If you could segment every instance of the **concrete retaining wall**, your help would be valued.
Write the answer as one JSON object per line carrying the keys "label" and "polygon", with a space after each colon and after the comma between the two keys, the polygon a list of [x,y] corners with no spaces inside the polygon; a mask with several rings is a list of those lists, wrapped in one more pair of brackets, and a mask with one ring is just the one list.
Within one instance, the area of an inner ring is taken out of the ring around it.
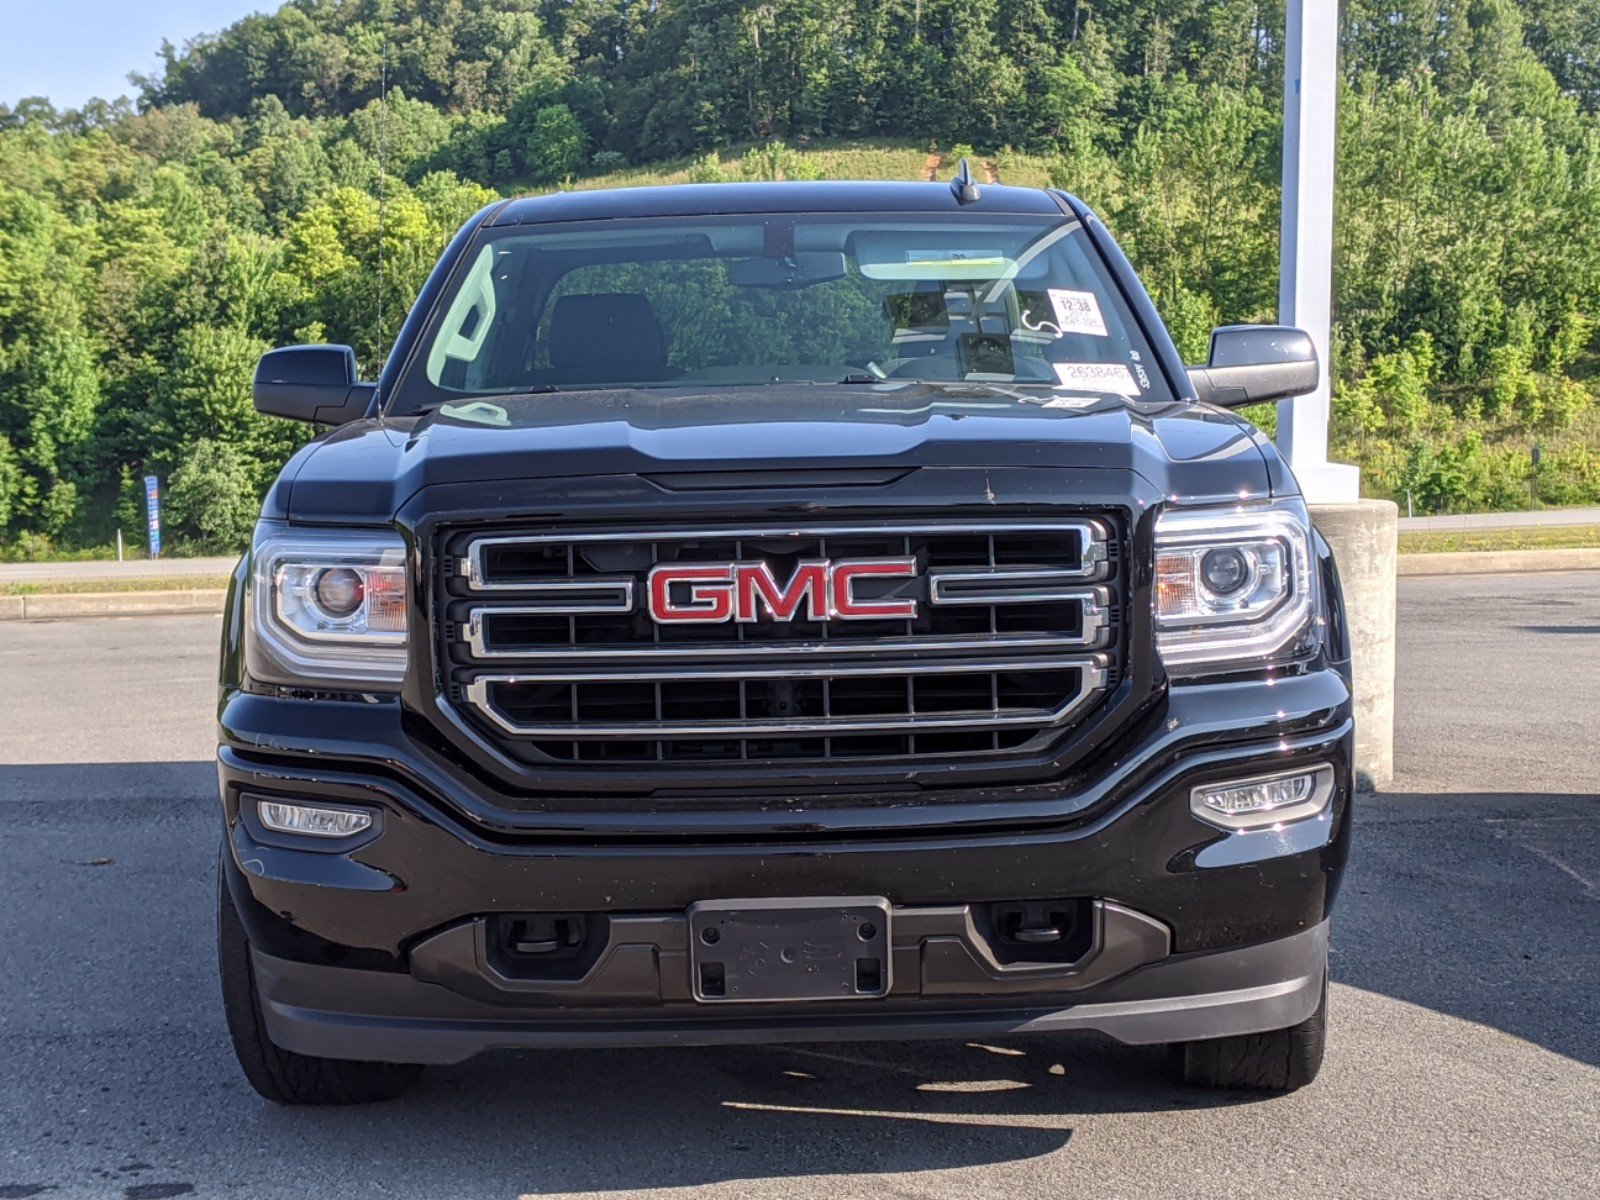
{"label": "concrete retaining wall", "polygon": [[223,589],[195,589],[139,592],[41,594],[0,597],[0,620],[53,619],[105,616],[133,616],[172,613],[221,613],[226,593]]}
{"label": "concrete retaining wall", "polygon": [[1381,789],[1393,781],[1393,752],[1396,606],[1397,506],[1390,501],[1366,500],[1352,504],[1312,506],[1313,521],[1333,550],[1344,595],[1351,638],[1354,688],[1356,774],[1359,785]]}

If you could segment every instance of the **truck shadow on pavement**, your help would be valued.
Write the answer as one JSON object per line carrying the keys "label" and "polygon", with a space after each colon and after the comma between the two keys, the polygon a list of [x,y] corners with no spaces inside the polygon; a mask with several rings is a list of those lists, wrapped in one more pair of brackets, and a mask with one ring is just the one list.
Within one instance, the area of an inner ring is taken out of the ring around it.
{"label": "truck shadow on pavement", "polygon": [[[358,1131],[373,1155],[405,1155],[408,1139],[425,1126],[433,1150],[415,1185],[423,1196],[497,1195],[492,1177],[503,1170],[506,1195],[670,1189],[720,1182],[837,1174],[884,1175],[1019,1163],[1053,1154],[1071,1142],[1074,1116],[1097,1111],[1155,1111],[1248,1100],[1190,1094],[1173,1083],[1164,1050],[1130,1049],[1094,1039],[1028,1039],[993,1043],[896,1043],[501,1054],[456,1067],[430,1070],[417,1089],[373,1118],[338,1112],[308,1115],[261,1107],[240,1132],[246,1137],[290,1138],[308,1154],[338,1156]],[[373,1143],[374,1124],[381,1125],[383,1142]]]}
{"label": "truck shadow on pavement", "polygon": [[[16,1157],[0,1190],[37,1180],[70,1190],[92,1170],[113,1198],[156,1179],[117,1162],[179,1164],[202,1191],[254,1196],[305,1194],[273,1183],[275,1155],[291,1146],[300,1171],[326,1175],[328,1195],[374,1195],[375,1177],[405,1169],[405,1194],[441,1199],[659,1188],[837,1174],[891,1174],[1013,1163],[1018,1170],[1069,1145],[1078,1117],[1107,1113],[1160,1113],[1257,1103],[1257,1096],[1195,1092],[1176,1083],[1165,1050],[1088,1037],[502,1054],[432,1071],[401,1101],[365,1109],[289,1111],[256,1100],[232,1062],[214,981],[212,880],[219,832],[208,762],[0,767],[0,798],[11,825],[0,845],[0,879],[7,880],[9,969],[0,974],[0,1042],[12,1066],[0,1095]],[[1600,859],[1600,795],[1414,795],[1359,799],[1357,842],[1334,930],[1334,981],[1495,1028],[1586,1064],[1600,1064],[1600,1006],[1592,989]],[[1358,1058],[1334,1036],[1332,1054]]]}
{"label": "truck shadow on pavement", "polygon": [[1356,839],[1333,926],[1333,980],[1500,1030],[1590,1066],[1600,1066],[1600,997],[1596,991],[1596,930],[1600,925],[1600,794],[1391,794],[1356,798]]}

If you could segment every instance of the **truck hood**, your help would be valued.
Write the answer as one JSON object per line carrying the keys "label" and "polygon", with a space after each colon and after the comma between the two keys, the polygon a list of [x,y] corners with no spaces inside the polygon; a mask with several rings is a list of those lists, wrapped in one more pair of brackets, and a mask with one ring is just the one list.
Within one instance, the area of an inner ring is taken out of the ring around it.
{"label": "truck hood", "polygon": [[1271,495],[1270,446],[1252,426],[1231,414],[1184,401],[1160,403],[1110,398],[1089,399],[1043,389],[981,384],[961,388],[913,384],[864,386],[768,385],[754,388],[603,390],[506,397],[451,406],[421,417],[365,420],[340,427],[296,456],[282,479],[289,519],[309,523],[388,523],[403,503],[422,488],[443,484],[704,471],[954,467],[1091,469],[1135,472],[1165,496],[1193,501]]}

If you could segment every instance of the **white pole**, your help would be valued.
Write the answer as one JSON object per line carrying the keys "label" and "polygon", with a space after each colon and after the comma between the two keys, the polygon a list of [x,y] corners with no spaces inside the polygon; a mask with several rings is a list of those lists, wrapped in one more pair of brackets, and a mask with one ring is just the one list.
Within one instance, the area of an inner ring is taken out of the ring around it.
{"label": "white pole", "polygon": [[1337,0],[1290,0],[1287,11],[1279,321],[1310,333],[1323,365],[1322,379],[1315,393],[1278,403],[1278,442],[1294,471],[1309,503],[1350,503],[1359,498],[1358,468],[1328,462],[1328,424],[1331,402],[1329,386],[1338,50]]}

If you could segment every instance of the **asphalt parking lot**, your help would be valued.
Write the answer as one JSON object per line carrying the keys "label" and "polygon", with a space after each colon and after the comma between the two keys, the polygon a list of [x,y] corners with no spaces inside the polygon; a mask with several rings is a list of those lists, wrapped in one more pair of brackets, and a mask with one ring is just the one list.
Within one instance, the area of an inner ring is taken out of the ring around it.
{"label": "asphalt parking lot", "polygon": [[1397,788],[1360,804],[1356,853],[1336,924],[1331,1044],[1322,1079],[1301,1094],[1271,1099],[1194,1093],[1170,1082],[1163,1053],[1092,1038],[506,1055],[433,1071],[401,1102],[363,1109],[287,1111],[257,1100],[233,1065],[216,994],[211,939],[215,823],[210,726],[217,619],[181,617],[0,624],[0,1200],[194,1196],[502,1200],[523,1196],[854,1197],[1594,1197],[1600,1186],[1600,573],[1402,580]]}

